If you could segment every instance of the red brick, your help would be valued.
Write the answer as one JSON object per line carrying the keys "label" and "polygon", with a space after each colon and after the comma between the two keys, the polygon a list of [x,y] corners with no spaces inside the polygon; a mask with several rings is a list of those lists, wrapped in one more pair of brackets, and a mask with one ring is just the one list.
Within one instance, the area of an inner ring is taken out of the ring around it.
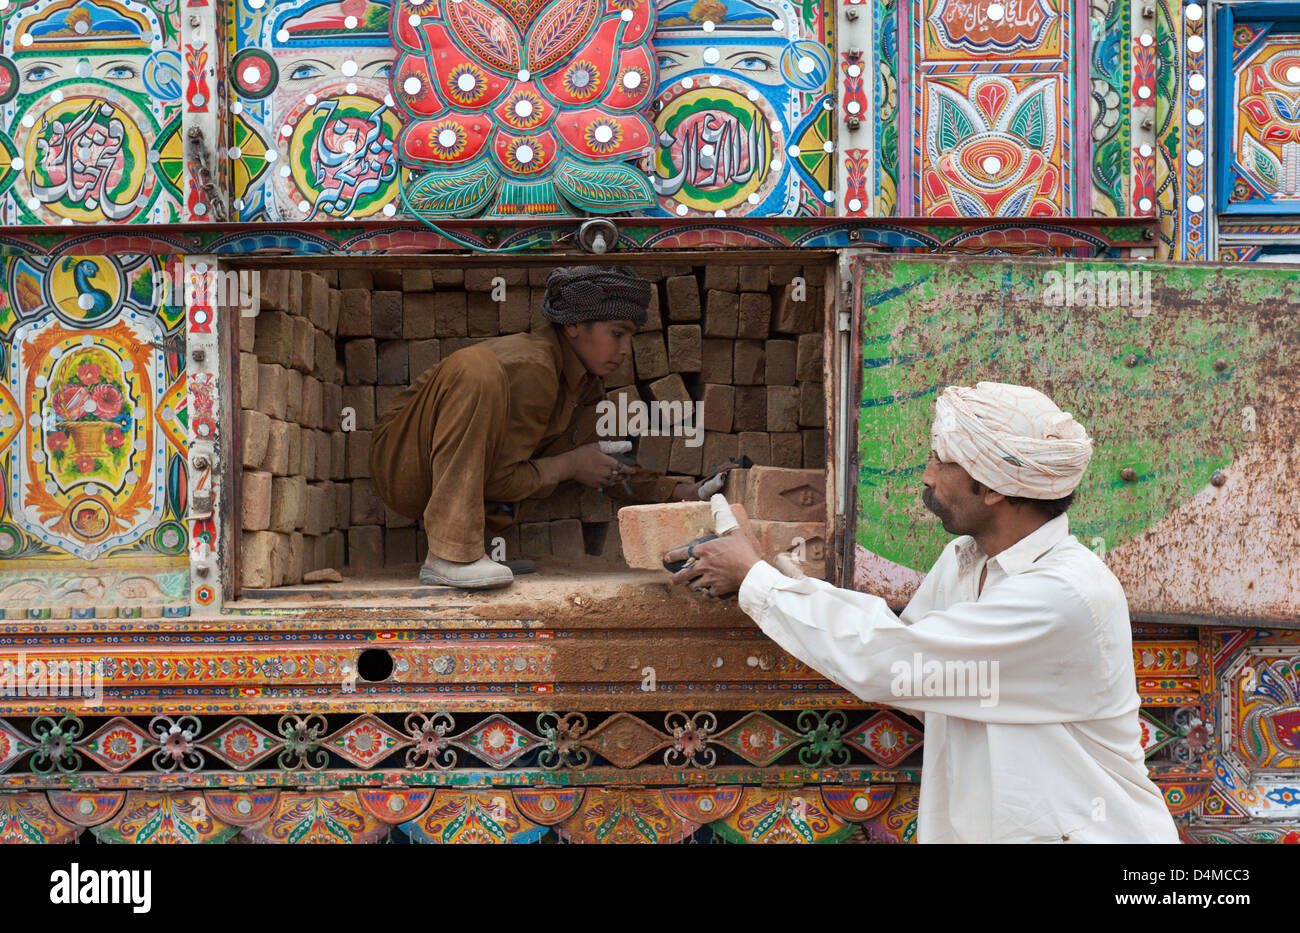
{"label": "red brick", "polygon": [[822,382],[824,378],[823,367],[823,336],[819,334],[802,334],[798,339],[796,376],[802,381]]}
{"label": "red brick", "polygon": [[771,315],[771,300],[766,293],[747,293],[740,294],[739,307],[739,318],[737,330],[737,336],[741,338],[752,338],[765,339],[769,336]]}
{"label": "red brick", "polygon": [[301,372],[295,369],[286,371],[285,394],[285,420],[296,423],[300,423],[302,402],[303,384],[303,377]]}
{"label": "red brick", "polygon": [[667,329],[667,349],[669,362],[675,372],[699,372],[702,367],[702,339],[701,328],[697,325],[670,325]]}
{"label": "red brick", "polygon": [[435,289],[454,288],[463,288],[465,279],[464,268],[457,266],[445,266],[441,267],[434,267],[430,269]]}
{"label": "red brick", "polygon": [[345,362],[347,383],[351,385],[364,384],[373,385],[377,379],[376,343],[374,339],[352,339],[345,344]]}
{"label": "red brick", "polygon": [[339,286],[340,290],[357,289],[362,289],[368,292],[375,287],[371,270],[366,268],[343,268],[338,270],[339,280]]}
{"label": "red brick", "polygon": [[337,333],[338,324],[341,312],[341,291],[336,288],[330,288],[328,292],[328,314],[324,331],[332,337]]}
{"label": "red brick", "polygon": [[695,276],[674,276],[666,279],[665,284],[667,292],[668,318],[673,321],[698,321],[701,315],[699,288]]}
{"label": "red brick", "polygon": [[825,425],[825,393],[822,383],[803,382],[799,387],[800,400],[799,407],[799,424],[804,427],[821,427]]}
{"label": "red brick", "polygon": [[403,295],[401,291],[374,291],[371,296],[372,336],[382,339],[401,338],[403,328]]}
{"label": "red brick", "polygon": [[362,570],[378,569],[384,567],[384,529],[378,525],[357,525],[347,529],[347,562],[349,567]]}
{"label": "red brick", "polygon": [[532,265],[527,268],[527,281],[530,286],[545,286],[547,280],[549,275],[552,270],[550,266],[544,265]]}
{"label": "red brick", "polygon": [[649,384],[648,391],[652,399],[661,402],[679,401],[683,403],[690,402],[691,398],[680,375],[674,372]]}
{"label": "red brick", "polygon": [[672,438],[667,436],[643,436],[637,444],[637,459],[639,464],[649,470],[661,473],[667,472],[672,446]]}
{"label": "red brick", "polygon": [[733,422],[735,401],[735,387],[731,385],[705,384],[703,394],[703,425],[706,431],[727,433],[731,431]]}
{"label": "red brick", "polygon": [[791,522],[825,521],[825,475],[822,470],[802,469],[783,469],[772,467],[757,467],[746,471],[732,471],[728,476],[725,492],[729,501],[741,502],[754,519]]}
{"label": "red brick", "polygon": [[299,476],[275,477],[272,481],[270,515],[270,529],[277,532],[288,533],[302,527],[305,522],[306,510],[306,482]]}
{"label": "red brick", "polygon": [[794,300],[794,287],[787,285],[781,292],[773,322],[774,328],[781,333],[792,334],[821,333],[821,306],[817,303],[818,293],[810,286],[803,288],[803,301]]}
{"label": "red brick", "polygon": [[737,385],[762,385],[765,380],[764,351],[764,342],[756,340],[737,340],[735,344],[733,374],[732,382]]}
{"label": "red brick", "polygon": [[239,341],[239,351],[252,353],[255,351],[256,329],[256,316],[242,316],[238,317]]}
{"label": "red brick", "polygon": [[284,269],[258,270],[259,312],[263,313],[270,311],[288,311],[289,285],[289,271]]}
{"label": "red brick", "polygon": [[497,303],[492,300],[489,292],[470,292],[467,299],[468,333],[470,337],[484,337],[495,336],[499,330],[499,313]]}
{"label": "red brick", "polygon": [[323,395],[321,381],[310,376],[304,376],[302,381],[300,415],[300,421],[303,426],[311,428],[320,428],[322,415],[322,401]]}
{"label": "red brick", "polygon": [[299,430],[299,426],[277,420],[269,420],[268,425],[268,439],[266,452],[261,464],[261,468],[277,476],[289,474],[291,448],[294,444],[293,439]]}
{"label": "red brick", "polygon": [[738,436],[734,434],[706,431],[704,439],[701,476],[709,475],[725,464],[731,459],[739,455]]}
{"label": "red brick", "polygon": [[246,531],[254,531],[265,530],[269,528],[271,517],[271,502],[272,476],[269,472],[248,470],[243,473],[240,493],[241,497],[242,529]]}
{"label": "red brick", "polygon": [[334,365],[337,359],[337,345],[335,339],[323,331],[317,330],[313,332],[314,347],[312,373],[320,379],[328,381],[331,377]]}
{"label": "red brick", "polygon": [[797,431],[799,427],[800,394],[798,389],[792,386],[770,385],[766,387],[767,401],[767,429],[771,432],[788,432]]}
{"label": "red brick", "polygon": [[803,439],[803,467],[813,469],[824,469],[826,464],[826,445],[824,428],[814,430],[805,430],[801,432]]}
{"label": "red brick", "polygon": [[302,290],[301,297],[304,315],[308,318],[313,327],[328,331],[330,310],[329,299],[329,288],[324,276],[310,272],[303,274],[301,282]]}
{"label": "red brick", "polygon": [[334,503],[333,524],[335,528],[345,529],[351,525],[351,500],[352,484],[348,482],[339,482],[334,484]]}
{"label": "red brick", "polygon": [[258,393],[256,401],[256,408],[271,417],[283,420],[285,417],[287,369],[275,363],[261,363],[258,367]]}
{"label": "red brick", "polygon": [[668,361],[663,338],[659,332],[634,335],[633,342],[636,364],[637,378],[643,380],[656,379],[668,373]]}
{"label": "red brick", "polygon": [[331,436],[329,432],[322,430],[316,430],[309,433],[314,442],[315,450],[315,471],[311,478],[322,481],[331,479],[332,453]]}
{"label": "red brick", "polygon": [[268,531],[252,531],[240,535],[241,553],[240,572],[243,587],[259,589],[273,586],[274,552],[278,536]]}
{"label": "red brick", "polygon": [[322,382],[322,428],[328,431],[338,430],[342,406],[342,386],[331,382]]}
{"label": "red brick", "polygon": [[384,504],[375,491],[373,484],[369,479],[357,479],[352,482],[350,520],[352,525],[375,524],[380,524],[384,516]]}
{"label": "red brick", "polygon": [[291,364],[294,341],[294,317],[288,313],[271,311],[258,314],[256,321],[256,332],[254,352],[262,363],[274,363],[287,367]]}
{"label": "red brick", "polygon": [[642,401],[639,391],[635,385],[627,385],[608,390],[605,394],[605,399],[613,404],[617,410],[620,405],[620,396],[626,396],[627,402],[622,404],[625,408],[630,403],[636,402],[638,403]]}
{"label": "red brick", "polygon": [[341,337],[369,337],[372,331],[372,315],[369,289],[346,288],[341,290],[341,304],[337,335]]}
{"label": "red brick", "polygon": [[705,270],[704,289],[715,289],[734,292],[738,290],[738,267],[720,262],[711,262],[706,265]]}
{"label": "red brick", "polygon": [[580,517],[583,522],[607,522],[613,519],[613,511],[610,499],[601,489],[585,489],[580,496]]}
{"label": "red brick", "polygon": [[[662,558],[666,552],[712,532],[714,528],[710,504],[702,501],[629,506],[621,508],[618,513],[619,532],[623,554],[628,567],[663,570]],[[741,526],[741,531],[752,535],[749,520],[743,508],[733,504],[732,510]]]}
{"label": "red brick", "polygon": [[704,335],[710,337],[735,338],[737,334],[740,298],[735,293],[715,290],[710,290],[707,294],[707,311],[705,316]]}
{"label": "red brick", "polygon": [[540,557],[549,556],[551,552],[550,531],[550,524],[543,522],[531,522],[518,525],[520,532],[520,549],[523,557]]}
{"label": "red brick", "polygon": [[719,339],[703,339],[702,344],[702,360],[701,377],[705,383],[728,384],[732,383],[733,371],[734,341]]}
{"label": "red brick", "polygon": [[240,397],[242,406],[246,408],[255,408],[257,403],[258,389],[258,371],[259,361],[257,356],[252,353],[240,353]]}
{"label": "red brick", "polygon": [[688,438],[679,436],[673,438],[669,463],[669,469],[674,473],[686,474],[695,477],[699,476],[702,471],[703,446],[689,446],[687,442]]}
{"label": "red brick", "polygon": [[772,456],[772,466],[780,468],[799,469],[803,466],[802,447],[802,435],[797,431],[792,432],[770,432],[770,437]]}
{"label": "red brick", "polygon": [[417,533],[415,527],[404,527],[400,528],[386,527],[384,531],[384,560],[386,565],[391,566],[414,563],[421,559],[417,555]]}
{"label": "red brick", "polygon": [[402,289],[403,293],[422,292],[431,292],[434,287],[432,271],[426,268],[402,268]]}
{"label": "red brick", "polygon": [[376,415],[375,404],[375,387],[371,385],[342,386],[342,404],[344,408],[352,408],[355,413],[354,430],[373,430]]}
{"label": "red brick", "polygon": [[507,289],[505,301],[498,303],[498,316],[497,331],[503,334],[515,333],[528,331],[531,323],[530,300],[529,289],[521,287],[512,287]]}
{"label": "red brick", "polygon": [[651,281],[650,300],[647,310],[647,320],[643,325],[637,328],[638,333],[662,329],[663,325],[661,310],[661,306],[658,283]]}
{"label": "red brick", "polygon": [[373,432],[368,430],[358,430],[348,434],[347,448],[347,476],[351,479],[361,479],[370,477],[369,459],[371,450]]}
{"label": "red brick", "polygon": [[384,511],[384,525],[388,528],[416,527],[416,523],[415,519],[397,512],[392,509],[385,504]]}
{"label": "red brick", "polygon": [[797,343],[792,340],[767,340],[765,346],[765,382],[769,385],[794,385],[796,381],[797,367]]}
{"label": "red brick", "polygon": [[436,336],[435,315],[435,296],[431,291],[423,292],[408,292],[403,295],[403,338],[410,340],[432,338]]}
{"label": "red brick", "polygon": [[767,559],[801,546],[803,559],[797,562],[807,575],[825,578],[826,540],[824,522],[790,522],[754,520],[752,524],[758,539],[760,552]]}
{"label": "red brick", "polygon": [[304,535],[320,535],[329,531],[334,513],[335,498],[332,483],[312,483],[307,488],[307,501],[306,518],[303,528]]}
{"label": "red brick", "polygon": [[402,385],[376,386],[376,416],[380,416],[390,408],[397,397],[407,390],[408,386]]}
{"label": "red brick", "polygon": [[261,466],[266,457],[269,438],[270,418],[264,413],[245,409],[240,412],[240,427],[242,454],[241,463],[246,468],[256,468]]}
{"label": "red brick", "polygon": [[314,439],[315,432],[311,429],[302,428],[299,435],[300,439],[300,457],[299,468],[296,472],[306,480],[313,478],[316,470],[315,460],[317,448]]}
{"label": "red brick", "polygon": [[346,443],[347,433],[337,431],[331,433],[330,479],[336,481],[346,479]]}
{"label": "red brick", "polygon": [[551,554],[558,558],[570,560],[581,560],[585,555],[584,541],[581,522],[575,518],[550,522]]}
{"label": "red brick", "polygon": [[[771,462],[771,451],[770,436],[765,432],[757,432],[743,431],[739,434],[738,447],[739,456],[748,456],[755,465],[770,466]],[[733,495],[728,491],[727,496],[729,500],[733,500]]]}
{"label": "red brick", "polygon": [[767,266],[738,266],[738,289],[742,291],[767,292],[769,285],[769,271]]}
{"label": "red brick", "polygon": [[380,341],[377,351],[377,382],[382,385],[400,385],[405,386],[409,384],[409,369],[408,344],[403,340]]}
{"label": "red brick", "polygon": [[437,337],[464,337],[468,335],[468,318],[467,297],[465,292],[435,292],[434,308],[436,327]]}
{"label": "red brick", "polygon": [[288,447],[288,461],[286,471],[287,475],[295,475],[301,472],[301,445],[303,429],[295,423],[288,423],[289,428],[285,435]]}
{"label": "red brick", "polygon": [[735,390],[735,399],[732,427],[739,432],[759,431],[765,430],[767,421],[767,405],[766,386],[737,386]]}
{"label": "red brick", "polygon": [[528,282],[527,269],[517,266],[504,268],[498,265],[487,265],[465,269],[465,287],[467,291],[491,292],[494,287],[494,279],[500,277],[508,288],[515,286],[527,286]]}

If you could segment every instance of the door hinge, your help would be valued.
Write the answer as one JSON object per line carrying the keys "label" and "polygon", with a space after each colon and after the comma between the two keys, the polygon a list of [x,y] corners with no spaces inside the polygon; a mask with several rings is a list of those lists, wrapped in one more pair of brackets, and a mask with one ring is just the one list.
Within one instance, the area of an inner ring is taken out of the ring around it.
{"label": "door hinge", "polygon": [[851,326],[850,317],[850,313],[847,311],[838,311],[838,331],[842,333],[849,331]]}

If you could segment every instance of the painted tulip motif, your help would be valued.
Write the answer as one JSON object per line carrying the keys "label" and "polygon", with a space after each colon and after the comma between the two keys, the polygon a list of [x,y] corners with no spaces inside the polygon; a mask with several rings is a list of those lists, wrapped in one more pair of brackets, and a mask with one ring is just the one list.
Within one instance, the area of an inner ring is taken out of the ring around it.
{"label": "painted tulip motif", "polygon": [[655,129],[646,114],[656,87],[656,61],[650,42],[654,20],[652,0],[398,0],[390,20],[393,42],[400,54],[393,71],[393,95],[407,119],[397,144],[403,165],[424,173],[402,189],[408,209],[422,218],[461,216],[568,216],[579,210],[601,213],[653,206],[655,196],[645,173],[626,163],[651,152]]}

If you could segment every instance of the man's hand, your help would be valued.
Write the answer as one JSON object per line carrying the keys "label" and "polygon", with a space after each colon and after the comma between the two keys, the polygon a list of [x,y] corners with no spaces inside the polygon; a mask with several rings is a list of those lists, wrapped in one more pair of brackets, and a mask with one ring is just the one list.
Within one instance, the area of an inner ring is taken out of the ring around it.
{"label": "man's hand", "polygon": [[[691,484],[678,484],[675,488],[670,501],[701,501],[700,490],[704,484],[711,482],[716,475],[739,467],[734,463],[728,463],[698,482]],[[716,492],[721,491],[721,484],[717,484],[718,488],[711,491]]]}
{"label": "man's hand", "polygon": [[589,487],[602,487],[610,484],[616,476],[635,473],[635,469],[621,464],[612,457],[600,451],[599,442],[585,445],[561,455],[566,458],[567,478],[575,480]]}
{"label": "man's hand", "polygon": [[[735,593],[751,568],[762,559],[750,539],[736,531],[724,536],[693,547],[694,561],[669,579],[675,585],[685,585],[709,595]],[[670,563],[690,558],[687,547],[679,547],[664,556]]]}

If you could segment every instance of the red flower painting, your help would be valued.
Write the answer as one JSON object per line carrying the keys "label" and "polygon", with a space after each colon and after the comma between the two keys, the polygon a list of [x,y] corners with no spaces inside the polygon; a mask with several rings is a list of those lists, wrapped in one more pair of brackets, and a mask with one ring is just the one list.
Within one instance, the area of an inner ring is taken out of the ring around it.
{"label": "red flower painting", "polygon": [[[91,392],[95,413],[103,420],[111,420],[121,413],[123,405],[123,398],[121,392],[113,386],[108,384],[103,384],[95,387]],[[83,365],[82,369],[88,368]]]}
{"label": "red flower painting", "polygon": [[62,451],[66,450],[69,440],[67,434],[61,431],[52,431],[46,437],[46,444],[51,451]]}

